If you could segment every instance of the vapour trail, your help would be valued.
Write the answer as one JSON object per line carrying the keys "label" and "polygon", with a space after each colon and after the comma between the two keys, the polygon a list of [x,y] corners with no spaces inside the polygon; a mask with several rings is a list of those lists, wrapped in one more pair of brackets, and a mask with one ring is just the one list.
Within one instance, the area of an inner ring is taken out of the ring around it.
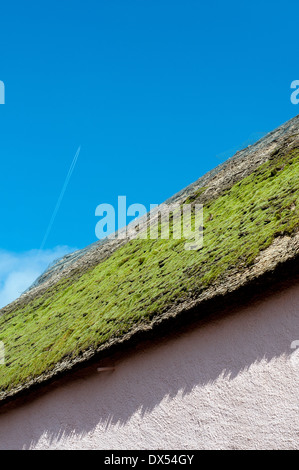
{"label": "vapour trail", "polygon": [[65,193],[69,182],[75,167],[81,150],[81,146],[80,145],[75,155],[64,183],[64,184],[59,197],[53,213],[47,229],[41,245],[39,250],[43,249],[45,245],[51,230],[56,217],[62,202]]}

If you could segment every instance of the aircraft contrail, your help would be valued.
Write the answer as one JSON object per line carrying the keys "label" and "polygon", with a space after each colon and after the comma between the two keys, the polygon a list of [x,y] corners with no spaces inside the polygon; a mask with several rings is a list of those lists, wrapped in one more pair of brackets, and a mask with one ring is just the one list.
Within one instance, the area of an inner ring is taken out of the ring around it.
{"label": "aircraft contrail", "polygon": [[45,245],[51,230],[56,217],[63,199],[65,193],[69,182],[73,172],[79,156],[81,150],[81,146],[80,145],[75,155],[64,183],[62,190],[59,197],[55,208],[50,221],[44,237],[40,248],[41,251],[43,249]]}

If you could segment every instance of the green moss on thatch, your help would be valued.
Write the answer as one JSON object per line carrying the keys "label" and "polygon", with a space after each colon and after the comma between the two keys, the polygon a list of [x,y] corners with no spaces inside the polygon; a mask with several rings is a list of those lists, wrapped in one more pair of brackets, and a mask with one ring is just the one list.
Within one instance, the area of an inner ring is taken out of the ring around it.
{"label": "green moss on thatch", "polygon": [[[172,304],[181,302],[191,295],[197,295],[213,283],[217,282],[232,268],[244,269],[252,263],[260,251],[268,247],[276,236],[295,233],[299,225],[298,179],[299,175],[299,151],[295,150],[283,157],[278,156],[260,167],[251,174],[204,207],[204,247],[199,251],[188,251],[184,249],[185,240],[133,240],[119,249],[110,257],[75,280],[65,279],[59,282],[44,294],[23,307],[0,317],[0,338],[6,345],[6,365],[0,367],[0,390],[8,390],[32,378],[52,369],[54,365],[66,357],[73,357],[91,347],[98,347],[113,338],[120,338],[133,327],[143,322],[148,322],[155,316],[165,312]],[[200,200],[200,191],[189,200]]]}

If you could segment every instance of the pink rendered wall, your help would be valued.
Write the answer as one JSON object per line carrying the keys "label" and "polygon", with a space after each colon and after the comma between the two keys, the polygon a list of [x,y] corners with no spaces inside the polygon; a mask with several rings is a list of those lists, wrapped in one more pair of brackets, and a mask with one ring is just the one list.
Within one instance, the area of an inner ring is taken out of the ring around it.
{"label": "pink rendered wall", "polygon": [[207,323],[189,331],[162,341],[147,345],[117,360],[115,372],[96,373],[96,366],[71,378],[41,391],[37,397],[25,404],[0,415],[0,449],[7,449],[228,449],[279,448],[288,449],[299,448],[299,353],[290,348],[292,341],[299,340],[299,286],[293,286],[261,302],[256,303],[233,314]]}

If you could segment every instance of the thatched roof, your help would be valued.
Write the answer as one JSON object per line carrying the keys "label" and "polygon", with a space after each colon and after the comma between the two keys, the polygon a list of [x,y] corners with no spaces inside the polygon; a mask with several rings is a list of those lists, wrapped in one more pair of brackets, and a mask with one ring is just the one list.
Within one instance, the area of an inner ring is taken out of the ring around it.
{"label": "thatched roof", "polygon": [[[253,145],[239,152],[233,157],[167,201],[160,209],[167,210],[168,205],[175,203],[204,204],[204,244],[201,250],[189,251],[184,250],[185,240],[145,240],[136,238],[136,232],[131,228],[127,240],[108,239],[59,260],[39,279],[31,289],[14,302],[0,311],[0,339],[6,345],[6,364],[1,366],[0,385],[0,398],[3,402],[79,367],[164,331],[171,331],[199,318],[239,302],[240,298],[270,286],[275,280],[298,275],[299,238],[299,117],[296,117]],[[145,229],[147,221],[145,217],[139,228],[139,232]]]}

